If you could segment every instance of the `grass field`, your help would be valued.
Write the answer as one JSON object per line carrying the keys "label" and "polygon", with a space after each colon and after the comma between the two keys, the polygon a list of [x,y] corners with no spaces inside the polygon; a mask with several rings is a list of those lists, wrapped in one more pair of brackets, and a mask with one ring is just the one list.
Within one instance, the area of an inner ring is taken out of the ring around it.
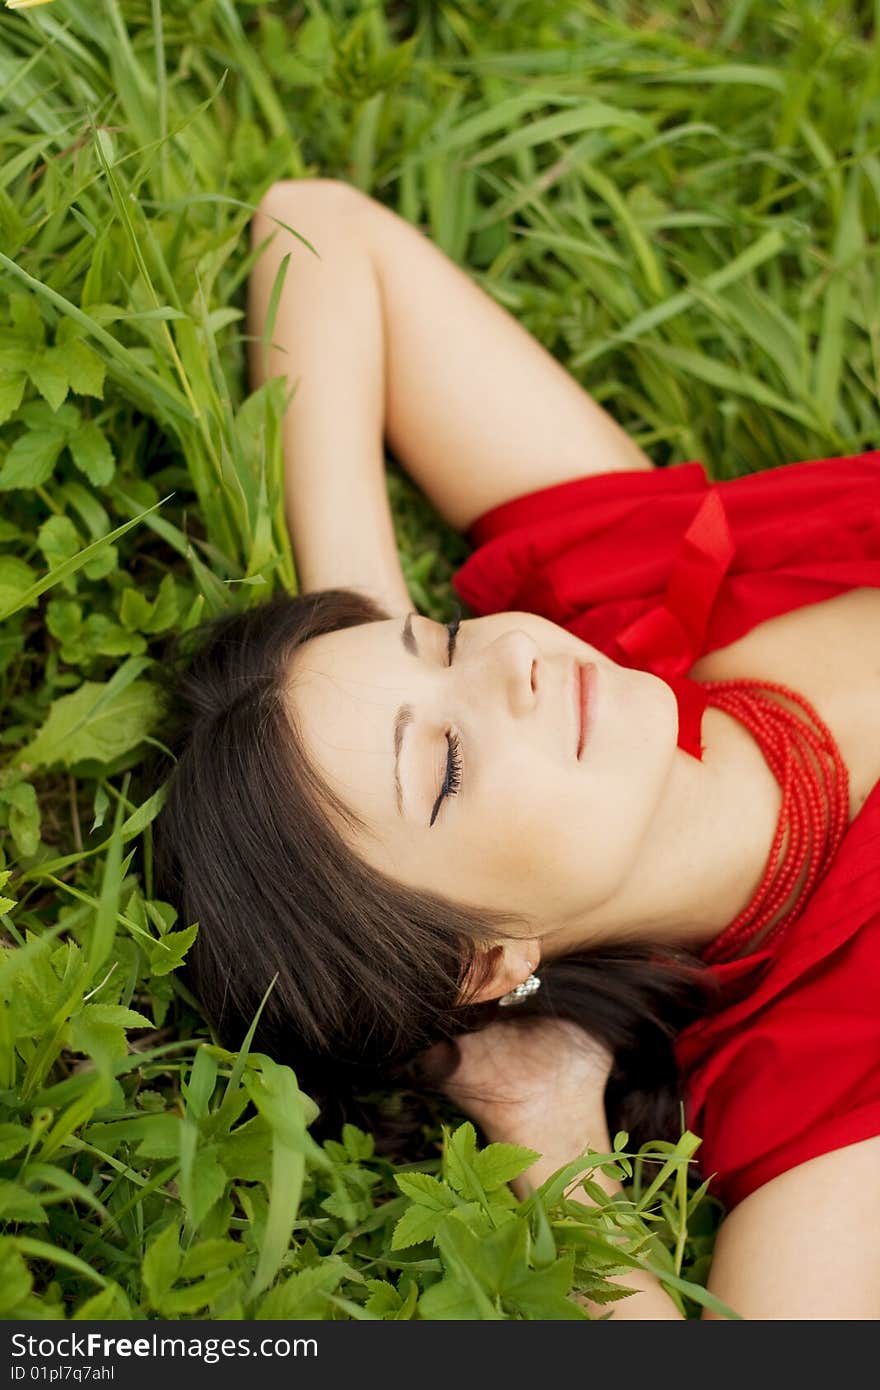
{"label": "grass field", "polygon": [[[296,584],[281,503],[283,379],[249,396],[243,338],[249,216],[272,181],[316,174],[349,180],[418,224],[560,359],[660,463],[700,458],[717,479],[802,459],[878,448],[880,153],[878,4],[780,0],[656,0],[650,4],[496,0],[264,3],[259,0],[52,0],[29,9],[0,8],[0,682],[3,709],[0,784],[0,1317],[577,1318],[572,1288],[600,1297],[615,1266],[646,1259],[690,1316],[698,1313],[720,1209],[686,1180],[687,1137],[651,1184],[637,1170],[628,1203],[572,1209],[560,1179],[521,1205],[505,1186],[527,1159],[503,1145],[477,1151],[470,1125],[442,1138],[439,1115],[418,1165],[376,1157],[370,1136],[353,1128],[319,1146],[307,1131],[316,1109],[286,1066],[216,1048],[177,970],[199,929],[154,897],[150,829],[162,799],[139,794],[139,772],[157,726],[152,672],[171,633]],[[451,615],[450,573],[468,551],[389,460],[388,485],[411,598],[434,618]]]}

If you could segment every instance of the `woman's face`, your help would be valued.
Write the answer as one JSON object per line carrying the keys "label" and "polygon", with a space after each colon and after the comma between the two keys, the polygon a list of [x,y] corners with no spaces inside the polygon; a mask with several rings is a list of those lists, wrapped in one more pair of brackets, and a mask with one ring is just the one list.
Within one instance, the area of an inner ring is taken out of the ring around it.
{"label": "woman's face", "polygon": [[[501,909],[528,916],[538,936],[573,922],[610,901],[633,872],[673,763],[679,722],[671,687],[651,674],[621,666],[554,623],[530,613],[505,612],[461,622],[450,658],[447,627],[417,613],[316,637],[296,653],[290,668],[289,705],[314,765],[345,804],[366,822],[368,834],[343,833],[365,861],[410,887],[435,892],[469,907]],[[577,662],[597,666],[588,737],[578,760],[579,721]],[[453,769],[448,793],[436,807],[447,776],[451,744],[461,770]]]}

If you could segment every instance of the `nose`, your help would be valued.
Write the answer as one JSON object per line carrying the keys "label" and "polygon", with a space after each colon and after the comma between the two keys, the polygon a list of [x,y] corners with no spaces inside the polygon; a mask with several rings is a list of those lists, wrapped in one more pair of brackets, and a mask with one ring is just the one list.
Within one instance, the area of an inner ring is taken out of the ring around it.
{"label": "nose", "polygon": [[533,640],[524,630],[513,628],[502,633],[475,657],[479,670],[480,693],[486,697],[490,709],[499,698],[505,702],[513,715],[519,717],[531,711],[536,703],[539,678],[538,652]]}

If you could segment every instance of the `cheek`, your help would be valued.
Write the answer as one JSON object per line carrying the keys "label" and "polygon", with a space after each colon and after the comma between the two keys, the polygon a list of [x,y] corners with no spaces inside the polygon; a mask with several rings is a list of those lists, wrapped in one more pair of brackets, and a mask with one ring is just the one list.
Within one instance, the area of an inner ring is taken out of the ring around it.
{"label": "cheek", "polygon": [[522,884],[566,869],[571,849],[566,842],[573,818],[577,825],[584,821],[586,808],[576,780],[558,763],[515,760],[508,752],[486,748],[485,765],[497,768],[502,775],[493,777],[491,788],[474,795],[467,816],[467,854],[474,871],[488,873],[499,884]]}
{"label": "cheek", "polygon": [[463,790],[458,847],[460,862],[470,881],[491,881],[493,892],[516,886],[525,894],[547,894],[554,887],[585,890],[597,903],[616,890],[632,870],[668,777],[676,745],[677,707],[670,687],[645,673],[613,668],[608,675],[608,703],[587,764],[566,766],[561,759],[517,760],[508,746],[485,744],[480,751],[480,763],[493,774]]}
{"label": "cheek", "polygon": [[676,757],[678,720],[676,697],[666,683],[640,672],[627,675],[618,687],[622,693],[593,748],[593,760],[587,769],[582,794],[567,817],[560,817],[560,833],[567,836],[573,854],[579,845],[585,867],[599,879],[616,888],[637,866],[640,852],[657,816]]}
{"label": "cheek", "polygon": [[598,905],[612,895],[630,869],[633,856],[633,834],[623,806],[610,807],[605,799],[590,798],[589,789],[565,781],[557,767],[555,780],[548,775],[544,785],[533,784],[528,795],[510,791],[499,801],[504,810],[493,817],[482,813],[475,823],[480,827],[466,845],[467,880],[486,901],[510,904],[513,909],[538,916]]}

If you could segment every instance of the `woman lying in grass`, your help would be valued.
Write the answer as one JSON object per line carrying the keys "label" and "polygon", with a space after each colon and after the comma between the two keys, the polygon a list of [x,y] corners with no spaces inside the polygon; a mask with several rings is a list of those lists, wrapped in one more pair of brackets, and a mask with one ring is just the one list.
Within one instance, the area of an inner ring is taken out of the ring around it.
{"label": "woman lying in grass", "polygon": [[[727,1206],[708,1287],[746,1318],[875,1318],[880,1310],[880,870],[880,507],[880,454],[796,464],[713,485],[699,462],[659,469],[538,343],[412,226],[344,183],[310,179],[273,185],[252,222],[253,245],[266,243],[249,282],[252,384],[283,373],[298,386],[284,423],[288,518],[301,590],[213,624],[176,685],[176,769],[157,832],[161,882],[199,929],[192,978],[221,1037],[237,1047],[274,975],[255,1044],[293,1065],[304,1089],[327,1102],[406,1081],[442,1087],[492,1138],[524,1143],[543,1155],[526,1176],[533,1186],[586,1148],[607,1151],[610,1130],[627,1129],[633,1143],[678,1136],[684,1121],[703,1138],[699,1166]],[[477,546],[453,582],[475,616],[443,626],[413,611],[397,552],[384,482],[383,440],[442,515]],[[638,1292],[614,1306],[614,1318],[679,1317],[660,1284],[641,1273],[618,1281]],[[276,274],[290,254],[270,350],[260,348]]]}

